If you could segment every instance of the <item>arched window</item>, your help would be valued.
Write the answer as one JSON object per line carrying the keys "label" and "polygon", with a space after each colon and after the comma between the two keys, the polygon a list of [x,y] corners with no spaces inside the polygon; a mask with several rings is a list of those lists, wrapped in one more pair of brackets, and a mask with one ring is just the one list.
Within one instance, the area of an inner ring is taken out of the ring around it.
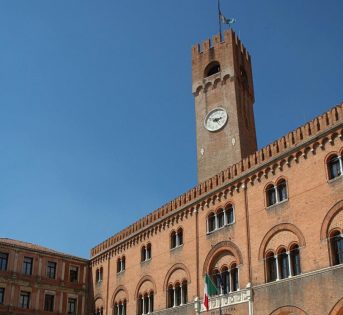
{"label": "arched window", "polygon": [[177,231],[177,246],[179,246],[183,244],[183,229],[181,228],[180,227]]}
{"label": "arched window", "polygon": [[174,289],[172,285],[170,284],[168,287],[168,295],[167,299],[168,303],[167,304],[168,308],[173,307],[174,305]]}
{"label": "arched window", "polygon": [[329,158],[327,163],[329,179],[333,179],[342,175],[342,157],[340,156],[334,155]]}
{"label": "arched window", "polygon": [[278,203],[282,202],[288,199],[287,187],[287,183],[285,179],[280,179],[275,186],[271,184],[266,187],[266,197],[267,207],[271,206]]}
{"label": "arched window", "polygon": [[300,255],[299,246],[296,244],[297,245],[293,245],[290,250],[290,255],[291,265],[290,272],[292,276],[298,275],[301,273],[300,260]]}
{"label": "arched window", "polygon": [[188,300],[187,295],[188,297],[187,286],[187,280],[185,280],[180,283],[181,282],[177,282],[174,284],[170,284],[168,285],[167,294],[167,307],[169,308],[179,306],[186,304]]}
{"label": "arched window", "polygon": [[122,301],[117,302],[119,303],[116,302],[114,306],[114,315],[126,315],[127,313],[127,304],[126,300]]}
{"label": "arched window", "polygon": [[211,232],[215,230],[216,228],[216,218],[214,213],[210,213],[210,215],[208,217],[208,232]]}
{"label": "arched window", "polygon": [[174,230],[171,234],[171,247],[172,249],[176,247],[176,233]]}
{"label": "arched window", "polygon": [[151,251],[152,253],[151,245],[149,242],[147,245],[142,247],[141,250],[141,262],[143,262],[151,259]]}
{"label": "arched window", "polygon": [[288,252],[284,247],[279,251],[276,257],[273,252],[269,252],[266,256],[265,263],[266,261],[266,273],[268,282],[287,278],[293,276],[299,275],[301,273],[300,256],[300,252],[299,245],[293,244]]}
{"label": "arched window", "polygon": [[96,269],[96,281],[97,283],[101,283],[103,279],[103,267],[99,267],[101,268]]}
{"label": "arched window", "polygon": [[117,259],[117,273],[119,273],[125,270],[125,256],[122,257]]}
{"label": "arched window", "polygon": [[280,202],[286,200],[288,198],[287,193],[287,185],[285,180],[283,179],[281,179],[277,184],[277,201]]}
{"label": "arched window", "polygon": [[154,311],[154,292],[152,291],[148,292],[150,293],[140,294],[138,297],[138,315],[150,314],[151,313]]}
{"label": "arched window", "polygon": [[146,255],[146,248],[144,245],[141,249],[141,262],[142,262],[147,260]]}
{"label": "arched window", "polygon": [[239,281],[238,272],[238,268],[236,264],[232,264],[230,272],[231,276],[231,282],[232,284],[231,291],[237,291],[239,288]]}
{"label": "arched window", "polygon": [[343,264],[343,238],[342,234],[338,231],[335,231],[330,234],[330,242],[332,261],[333,265]]}
{"label": "arched window", "polygon": [[278,257],[278,264],[280,275],[280,277],[278,278],[283,279],[288,278],[289,274],[289,265],[288,254],[287,254],[285,249],[281,249],[279,252]]}
{"label": "arched window", "polygon": [[227,266],[223,267],[221,271],[222,281],[223,284],[222,287],[223,294],[228,294],[230,291],[230,273],[227,267],[225,267]]}
{"label": "arched window", "polygon": [[149,242],[147,245],[146,257],[146,261],[147,260],[151,259],[152,255],[152,252],[151,245]]}
{"label": "arched window", "polygon": [[220,228],[224,226],[224,211],[223,209],[219,209],[219,211],[217,213],[217,219],[218,225],[217,223],[217,228]]}
{"label": "arched window", "polygon": [[183,243],[183,230],[181,227],[175,232],[174,230],[171,234],[171,240],[170,245],[171,243],[171,249],[181,246]]}
{"label": "arched window", "polygon": [[266,257],[267,280],[268,282],[275,281],[277,280],[276,261],[276,259],[273,252],[269,252]]}
{"label": "arched window", "polygon": [[227,225],[230,225],[234,223],[234,211],[233,207],[230,203],[229,205],[225,207],[225,209],[221,208],[215,213],[212,212],[208,215],[207,220],[207,229],[208,233],[210,233],[218,229],[220,229]]}
{"label": "arched window", "polygon": [[276,194],[275,187],[272,185],[268,185],[266,189],[266,196],[267,202],[267,206],[271,206],[275,204],[276,202]]}
{"label": "arched window", "polygon": [[220,271],[218,269],[214,269],[212,272],[212,281],[215,286],[217,290],[217,294],[226,294],[239,290],[239,270],[236,263],[232,263],[230,268],[229,270],[227,266],[223,266]]}
{"label": "arched window", "polygon": [[213,61],[206,67],[204,73],[204,77],[208,77],[212,75],[220,72],[221,70],[219,62],[215,61]]}
{"label": "arched window", "polygon": [[95,313],[94,311],[95,315],[103,315],[103,307],[100,307],[96,308]]}

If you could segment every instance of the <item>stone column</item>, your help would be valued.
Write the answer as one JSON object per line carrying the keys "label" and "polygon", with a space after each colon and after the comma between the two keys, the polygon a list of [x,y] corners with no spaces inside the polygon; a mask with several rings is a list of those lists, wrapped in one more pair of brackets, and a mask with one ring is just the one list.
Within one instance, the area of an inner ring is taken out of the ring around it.
{"label": "stone column", "polygon": [[276,268],[277,275],[276,279],[277,281],[280,280],[279,265],[278,260],[278,256],[276,255],[273,257],[275,258]]}
{"label": "stone column", "polygon": [[293,273],[292,267],[291,260],[290,252],[288,252],[290,251],[286,252],[288,260],[289,276],[290,277],[292,277]]}

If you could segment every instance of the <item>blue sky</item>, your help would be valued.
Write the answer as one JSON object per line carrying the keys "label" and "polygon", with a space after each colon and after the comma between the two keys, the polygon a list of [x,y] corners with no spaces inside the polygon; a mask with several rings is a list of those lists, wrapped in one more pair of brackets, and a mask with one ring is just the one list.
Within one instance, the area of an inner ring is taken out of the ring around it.
{"label": "blue sky", "polygon": [[[61,0],[57,1],[35,0],[0,0],[0,206],[1,220],[0,237],[8,237],[35,243],[83,257],[88,257],[90,248],[192,187],[196,184],[196,160],[194,103],[191,91],[191,46],[218,32],[215,0],[128,0],[124,1],[104,0]],[[255,116],[259,148],[264,146],[335,105],[343,101],[342,75],[343,71],[343,4],[341,0],[319,1],[289,1],[257,0],[239,1],[222,0],[222,10],[226,16],[238,19],[234,29],[252,55],[255,92]]]}

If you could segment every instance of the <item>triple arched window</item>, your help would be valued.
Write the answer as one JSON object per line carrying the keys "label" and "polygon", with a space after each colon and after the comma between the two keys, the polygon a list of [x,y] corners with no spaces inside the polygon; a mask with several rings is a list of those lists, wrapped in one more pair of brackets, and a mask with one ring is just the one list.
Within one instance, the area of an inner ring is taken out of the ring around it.
{"label": "triple arched window", "polygon": [[119,273],[125,270],[125,266],[126,262],[125,256],[123,256],[117,259],[117,273]]}
{"label": "triple arched window", "polygon": [[174,284],[169,284],[167,292],[167,304],[168,308],[179,306],[180,306],[187,303],[187,294],[188,296],[187,289],[187,281],[185,280],[181,282],[177,282]]}
{"label": "triple arched window", "polygon": [[332,261],[332,264],[335,265],[342,264],[343,262],[343,235],[340,231],[336,230],[332,230],[330,234],[330,249]]}
{"label": "triple arched window", "polygon": [[299,275],[301,273],[300,258],[300,253],[298,244],[293,244],[288,251],[283,247],[280,248],[277,253],[270,251],[266,254],[265,258],[266,270],[266,274],[267,282],[276,281],[287,278],[293,276]]}
{"label": "triple arched window", "polygon": [[114,315],[126,315],[127,313],[127,302],[126,300],[122,300],[124,301],[115,302],[114,307]]}
{"label": "triple arched window", "polygon": [[207,220],[207,232],[209,233],[219,229],[227,225],[233,224],[234,222],[234,210],[233,206],[230,204],[223,208],[219,208],[216,212],[212,212],[208,215]]}
{"label": "triple arched window", "polygon": [[181,246],[183,243],[183,229],[181,227],[176,230],[177,231],[172,231],[170,238],[170,248],[172,249]]}
{"label": "triple arched window", "polygon": [[96,283],[101,283],[103,279],[103,267],[99,267],[101,268],[97,268],[96,271]]}
{"label": "triple arched window", "polygon": [[149,292],[144,294],[140,294],[138,297],[138,315],[150,314],[151,313],[154,311],[154,292],[152,291]]}
{"label": "triple arched window", "polygon": [[141,262],[147,261],[151,259],[151,255],[152,251],[151,247],[151,243],[147,243],[149,244],[143,246],[141,249]]}
{"label": "triple arched window", "polygon": [[330,156],[327,161],[328,174],[329,180],[333,179],[342,175],[343,173],[343,167],[342,156],[341,156],[337,154],[334,154]]}
{"label": "triple arched window", "polygon": [[236,263],[232,263],[229,268],[227,265],[223,266],[219,269],[214,269],[212,272],[212,280],[217,289],[217,294],[228,294],[235,291],[239,290],[239,270]]}
{"label": "triple arched window", "polygon": [[282,202],[288,199],[287,184],[287,183],[285,179],[281,179],[275,184],[277,185],[271,184],[269,184],[266,188],[266,199],[267,207],[271,206],[278,203]]}

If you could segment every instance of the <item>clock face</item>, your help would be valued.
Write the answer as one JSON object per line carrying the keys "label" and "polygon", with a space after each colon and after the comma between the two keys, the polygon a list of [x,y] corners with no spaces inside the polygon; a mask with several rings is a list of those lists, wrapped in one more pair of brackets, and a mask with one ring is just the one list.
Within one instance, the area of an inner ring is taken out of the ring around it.
{"label": "clock face", "polygon": [[214,132],[212,131],[217,131],[224,127],[227,121],[228,117],[227,112],[222,108],[218,107],[210,111],[205,118],[204,123],[205,128],[209,131]]}

